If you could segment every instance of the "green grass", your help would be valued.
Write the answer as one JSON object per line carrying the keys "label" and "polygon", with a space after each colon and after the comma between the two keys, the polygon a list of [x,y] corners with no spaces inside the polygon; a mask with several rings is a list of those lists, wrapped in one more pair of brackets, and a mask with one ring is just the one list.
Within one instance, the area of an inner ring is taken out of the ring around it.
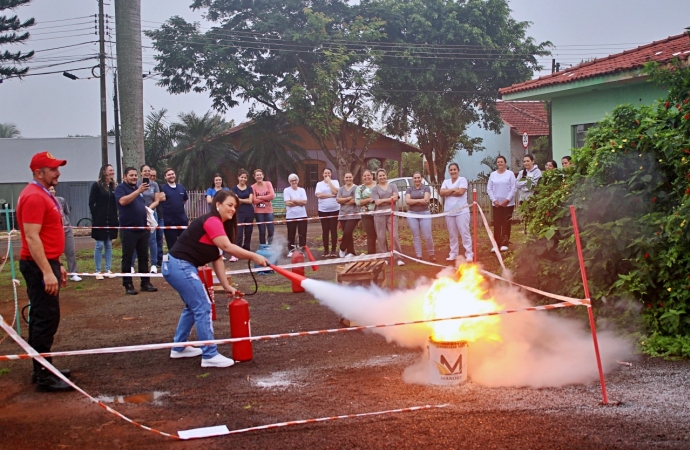
{"label": "green grass", "polygon": [[270,292],[271,293],[292,293],[292,289],[291,284],[287,285],[271,285],[261,284],[259,287],[259,292],[264,293]]}

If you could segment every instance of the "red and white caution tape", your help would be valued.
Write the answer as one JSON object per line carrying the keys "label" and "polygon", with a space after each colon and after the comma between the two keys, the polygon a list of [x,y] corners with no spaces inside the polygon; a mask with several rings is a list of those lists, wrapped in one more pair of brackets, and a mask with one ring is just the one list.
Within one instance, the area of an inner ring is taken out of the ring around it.
{"label": "red and white caution tape", "polygon": [[146,426],[134,421],[126,416],[110,407],[87,393],[67,378],[41,355],[39,354],[6,323],[0,314],[0,326],[21,348],[25,350],[30,357],[35,359],[39,362],[56,377],[65,382],[90,400],[110,413],[138,427],[159,435],[175,439],[180,439],[178,436],[168,433]]}
{"label": "red and white caution tape", "polygon": [[[17,316],[18,308],[18,301],[17,288],[20,284],[20,280],[16,279],[12,279],[13,294],[14,300],[14,307],[15,309],[10,327],[14,327]],[[2,271],[6,263],[10,258],[11,240],[12,234],[17,233],[18,235],[18,230],[10,230],[7,236],[8,240],[7,245],[7,251],[4,259],[0,265],[0,274]],[[2,344],[8,336],[7,334],[0,339],[0,344]]]}
{"label": "red and white caution tape", "polygon": [[[82,350],[41,353],[40,356],[45,357],[71,356],[101,354],[123,353],[164,349],[170,349],[176,347],[203,346],[216,344],[220,345],[246,341],[260,341],[295,337],[337,333],[389,327],[439,322],[453,320],[467,319],[529,311],[542,311],[577,306],[587,306],[591,304],[587,300],[569,301],[555,304],[504,310],[442,318],[429,319],[392,323],[310,331],[224,339],[217,339],[205,341],[194,341],[138,345]],[[0,355],[0,361],[30,359],[34,357],[30,354],[21,354],[17,355]]]}

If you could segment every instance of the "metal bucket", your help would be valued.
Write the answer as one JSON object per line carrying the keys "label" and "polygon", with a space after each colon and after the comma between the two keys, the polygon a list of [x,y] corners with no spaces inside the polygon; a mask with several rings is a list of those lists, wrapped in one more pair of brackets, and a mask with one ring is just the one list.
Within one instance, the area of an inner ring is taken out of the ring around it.
{"label": "metal bucket", "polygon": [[451,386],[458,385],[467,380],[467,361],[468,349],[466,341],[446,342],[438,342],[429,337],[427,348],[429,361],[429,380],[431,384],[442,386]]}

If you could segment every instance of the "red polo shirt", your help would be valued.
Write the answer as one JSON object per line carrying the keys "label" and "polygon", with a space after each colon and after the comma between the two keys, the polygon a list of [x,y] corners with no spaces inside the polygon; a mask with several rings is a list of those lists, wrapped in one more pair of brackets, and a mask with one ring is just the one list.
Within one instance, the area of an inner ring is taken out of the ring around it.
{"label": "red polo shirt", "polygon": [[56,199],[48,192],[41,187],[33,183],[29,183],[20,194],[17,206],[17,218],[20,231],[22,245],[19,259],[28,260],[33,260],[28,247],[24,230],[24,223],[42,225],[39,235],[44,248],[45,254],[48,260],[58,260],[63,252],[65,244],[65,237],[60,210]]}

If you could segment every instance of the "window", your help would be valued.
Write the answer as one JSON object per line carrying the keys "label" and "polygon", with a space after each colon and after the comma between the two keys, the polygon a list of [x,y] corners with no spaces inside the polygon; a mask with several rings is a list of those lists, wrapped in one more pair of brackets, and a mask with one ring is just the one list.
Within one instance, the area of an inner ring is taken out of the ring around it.
{"label": "window", "polygon": [[595,123],[588,123],[586,124],[575,125],[571,128],[573,128],[573,148],[583,148],[585,141],[585,137],[587,130],[595,126]]}
{"label": "window", "polygon": [[313,164],[309,163],[305,165],[305,182],[304,187],[311,188],[315,187],[319,180],[319,169],[318,164]]}

